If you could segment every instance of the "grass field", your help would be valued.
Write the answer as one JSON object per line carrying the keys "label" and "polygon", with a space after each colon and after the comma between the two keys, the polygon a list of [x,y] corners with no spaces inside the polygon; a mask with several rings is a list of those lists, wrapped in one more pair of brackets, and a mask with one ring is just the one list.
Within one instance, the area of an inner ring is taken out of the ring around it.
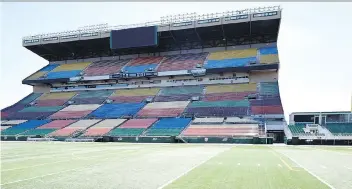
{"label": "grass field", "polygon": [[173,189],[189,188],[198,189],[212,188],[221,189],[250,189],[254,188],[267,189],[322,189],[327,188],[352,189],[352,147],[263,146],[249,145],[191,144],[140,144],[106,143],[27,142],[1,142],[1,188],[42,189],[60,189],[64,188],[75,189],[82,188],[125,189],[156,189],[160,188]]}

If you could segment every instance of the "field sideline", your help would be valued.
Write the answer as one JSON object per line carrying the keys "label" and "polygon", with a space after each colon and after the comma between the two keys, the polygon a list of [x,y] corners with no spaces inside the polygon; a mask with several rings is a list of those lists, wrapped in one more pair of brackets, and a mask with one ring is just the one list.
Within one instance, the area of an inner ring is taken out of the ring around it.
{"label": "field sideline", "polygon": [[347,189],[352,188],[352,147],[300,146],[233,145],[209,144],[158,144],[102,143],[76,143],[54,142],[1,142],[1,188],[6,189],[18,188],[25,189],[34,188],[38,189],[45,188],[68,188],[72,189],[85,188],[120,188],[147,189],[216,188],[242,189],[246,188],[291,189],[322,189],[326,188]]}

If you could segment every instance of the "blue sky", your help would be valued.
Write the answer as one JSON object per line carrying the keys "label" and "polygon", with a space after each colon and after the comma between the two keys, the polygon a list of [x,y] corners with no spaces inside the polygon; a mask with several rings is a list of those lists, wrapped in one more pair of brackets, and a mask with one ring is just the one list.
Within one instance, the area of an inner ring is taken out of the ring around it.
{"label": "blue sky", "polygon": [[352,79],[352,64],[349,58],[352,41],[352,28],[350,19],[352,15],[352,3],[163,3],[156,3],[4,3],[0,5],[1,34],[1,96],[0,109],[13,104],[32,91],[32,87],[20,84],[22,80],[48,63],[43,59],[23,47],[21,41],[23,36],[34,34],[65,31],[75,29],[82,26],[105,23],[113,25],[131,24],[159,20],[161,16],[175,14],[197,12],[198,14],[220,12],[263,6],[282,5],[283,12],[278,42],[281,69],[279,75],[279,82],[284,109],[287,116],[290,112],[305,111],[338,111],[351,109]]}

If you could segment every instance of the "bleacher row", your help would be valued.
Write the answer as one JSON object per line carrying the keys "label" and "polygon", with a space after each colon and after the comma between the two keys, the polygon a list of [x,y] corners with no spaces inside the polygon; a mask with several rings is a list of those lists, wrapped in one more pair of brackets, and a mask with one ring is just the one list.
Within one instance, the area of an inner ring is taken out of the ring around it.
{"label": "bleacher row", "polygon": [[239,67],[248,66],[256,64],[270,64],[279,63],[277,47],[265,47],[263,48],[254,48],[238,50],[230,50],[221,52],[207,53],[183,54],[166,56],[152,57],[141,57],[132,59],[120,60],[103,60],[91,62],[83,62],[63,64],[49,64],[27,78],[26,80],[54,79],[69,78],[79,76],[91,76],[110,75],[122,71],[125,73],[142,73],[148,71],[152,71],[163,72],[167,71],[190,70],[200,66],[206,69],[216,68]]}
{"label": "bleacher row", "polygon": [[[145,88],[109,90],[91,91],[69,92],[57,92],[41,94],[33,93],[20,101],[14,105],[4,109],[1,112],[2,119],[11,120],[54,119],[102,119],[123,118],[127,117],[132,118],[150,118],[173,117],[185,116],[188,117],[217,117],[246,116],[260,114],[283,114],[283,111],[279,95],[277,82],[271,83],[257,83],[198,86],[185,86],[158,88]],[[199,96],[199,101],[190,101],[195,96]],[[252,98],[247,97],[252,94]]]}
{"label": "bleacher row", "polygon": [[64,120],[30,120],[2,121],[1,126],[1,135],[3,136],[52,137],[86,137],[117,136],[119,137],[128,136],[203,136],[258,136],[258,124],[241,121],[233,122],[233,119],[242,120],[237,118],[227,118],[227,121],[222,118],[196,118],[193,122],[191,118],[162,118],[160,119],[104,119]]}

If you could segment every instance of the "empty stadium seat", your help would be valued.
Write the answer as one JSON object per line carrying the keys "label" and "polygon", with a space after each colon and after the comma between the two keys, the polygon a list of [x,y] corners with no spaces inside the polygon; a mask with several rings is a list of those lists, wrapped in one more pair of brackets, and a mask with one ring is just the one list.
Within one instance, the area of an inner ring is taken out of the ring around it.
{"label": "empty stadium seat", "polygon": [[132,59],[123,69],[123,71],[126,73],[142,73],[148,71],[148,70],[155,71],[156,67],[157,67],[163,58],[164,57],[142,57],[144,58],[140,58]]}
{"label": "empty stadium seat", "polygon": [[113,90],[98,90],[96,91],[82,91],[77,93],[77,95],[72,98],[71,101],[73,101],[73,104],[102,104],[113,92]]}
{"label": "empty stadium seat", "polygon": [[258,50],[259,52],[259,59],[260,63],[265,64],[279,63],[279,60],[277,47],[263,47]]}
{"label": "empty stadium seat", "polygon": [[143,103],[117,103],[115,104],[105,104],[100,107],[96,110],[92,112],[89,116],[89,117],[96,118],[120,118],[124,116],[134,116],[140,109],[144,107],[145,104]]}
{"label": "empty stadium seat", "polygon": [[157,121],[157,119],[131,119],[129,120],[120,126],[110,131],[107,135],[110,136],[138,136],[142,134],[145,130],[146,129],[152,125],[153,123]]}
{"label": "empty stadium seat", "polygon": [[33,129],[49,122],[51,121],[49,120],[29,120],[29,121],[13,126],[12,127],[2,131],[1,134],[2,135],[17,135],[26,131]]}
{"label": "empty stadium seat", "polygon": [[218,116],[222,117],[227,116],[239,116],[248,115],[249,113],[249,101],[247,100],[239,100],[237,101],[208,101],[210,102],[198,101],[192,102],[187,108],[185,112],[186,115],[203,116]]}
{"label": "empty stadium seat", "polygon": [[237,136],[251,137],[260,135],[259,134],[258,129],[258,124],[192,124],[182,132],[183,137],[184,136],[232,136],[230,137]]}
{"label": "empty stadium seat", "polygon": [[188,126],[191,121],[191,119],[189,118],[162,118],[151,127],[147,130],[145,135],[150,136],[176,136],[180,134],[184,128]]}
{"label": "empty stadium seat", "polygon": [[204,101],[215,101],[234,100],[242,100],[246,97],[250,95],[253,95],[257,93],[257,84],[253,83],[248,83],[250,84],[241,84],[221,85],[211,85],[206,87],[205,90]]}
{"label": "empty stadium seat", "polygon": [[101,136],[107,133],[113,129],[113,128],[118,126],[124,122],[126,120],[124,119],[107,119],[98,123],[86,130],[84,134],[80,136],[85,137],[96,137]]}
{"label": "empty stadium seat", "polygon": [[43,94],[41,93],[32,93],[30,94],[19,101],[15,104],[11,106],[5,108],[1,110],[1,118],[4,119],[17,119],[15,118],[20,116],[16,116],[16,113],[21,110],[23,109]]}
{"label": "empty stadium seat", "polygon": [[259,94],[263,96],[279,96],[279,89],[278,82],[261,82],[260,84],[259,82],[258,88]]}
{"label": "empty stadium seat", "polygon": [[326,127],[331,133],[335,135],[350,136],[352,135],[352,123],[328,123],[327,122]]}
{"label": "empty stadium seat", "polygon": [[160,65],[157,70],[160,72],[167,71],[186,70],[190,70],[195,69],[197,65],[198,65],[202,66],[208,54],[209,53],[199,53],[197,54],[187,54],[173,55],[165,57],[165,58]]}
{"label": "empty stadium seat", "polygon": [[253,48],[249,49],[237,50],[231,50],[227,51],[210,53],[206,62],[205,63],[204,67],[207,69],[219,68],[234,67],[241,67],[249,65],[252,63],[256,63],[257,59],[257,49]]}
{"label": "empty stadium seat", "polygon": [[114,101],[114,103],[127,102],[142,102],[147,98],[154,98],[155,94],[156,96],[159,91],[159,88],[139,88],[135,89],[120,89],[115,91],[109,98],[110,99]]}
{"label": "empty stadium seat", "polygon": [[92,120],[80,120],[71,124],[68,126],[50,133],[50,136],[57,137],[68,137],[74,135],[74,134],[82,132],[91,126],[101,121],[100,119],[96,119]]}
{"label": "empty stadium seat", "polygon": [[105,75],[109,75],[120,72],[121,68],[129,62],[131,60],[100,60],[102,61],[97,61],[90,64],[88,68],[84,70],[84,76],[94,76]]}
{"label": "empty stadium seat", "polygon": [[41,69],[25,79],[28,80],[35,80],[42,79],[42,77],[52,70],[56,68],[56,67],[60,65],[58,64],[50,64],[46,66]]}
{"label": "empty stadium seat", "polygon": [[170,87],[162,88],[159,93],[159,94],[155,99],[156,102],[160,102],[179,101],[184,101],[191,100],[191,97],[194,96],[202,96],[204,88],[201,86],[181,86],[177,87]]}
{"label": "empty stadium seat", "polygon": [[96,104],[86,104],[82,105],[71,105],[57,112],[50,116],[51,119],[61,119],[78,118],[82,118],[86,116],[101,106],[102,105]]}
{"label": "empty stadium seat", "polygon": [[76,95],[76,92],[58,92],[54,93],[48,93],[44,94],[39,98],[36,101],[36,105],[39,106],[61,106],[63,105],[69,100]]}
{"label": "empty stadium seat", "polygon": [[190,101],[174,101],[172,102],[156,102],[147,104],[142,110],[138,112],[138,116],[141,117],[176,117],[180,115],[184,111],[187,106],[189,102]]}
{"label": "empty stadium seat", "polygon": [[80,63],[76,63],[62,64],[54,68],[54,69],[47,73],[45,79],[56,79],[69,78],[74,77],[80,75],[80,74],[85,68],[91,64],[90,62],[82,62]]}
{"label": "empty stadium seat", "polygon": [[15,113],[11,114],[11,118],[14,119],[43,119],[49,117],[49,116],[63,108],[63,106],[30,106],[32,107],[27,107]]}

